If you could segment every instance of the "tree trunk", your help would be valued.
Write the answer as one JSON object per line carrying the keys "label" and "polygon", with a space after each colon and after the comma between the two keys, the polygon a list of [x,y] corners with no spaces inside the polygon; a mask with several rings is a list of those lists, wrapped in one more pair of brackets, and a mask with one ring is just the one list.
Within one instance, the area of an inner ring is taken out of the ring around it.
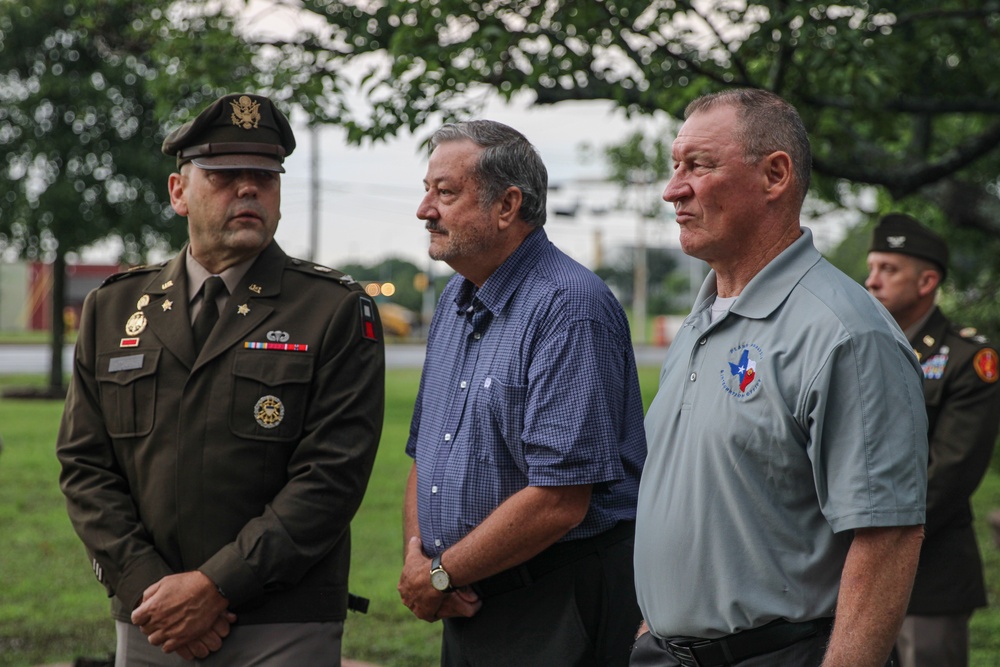
{"label": "tree trunk", "polygon": [[63,365],[63,350],[65,342],[65,326],[63,313],[65,305],[66,271],[66,262],[64,253],[61,249],[56,251],[56,256],[51,268],[53,276],[51,323],[51,357],[48,392],[53,397],[65,397],[65,389],[63,381],[64,370]]}

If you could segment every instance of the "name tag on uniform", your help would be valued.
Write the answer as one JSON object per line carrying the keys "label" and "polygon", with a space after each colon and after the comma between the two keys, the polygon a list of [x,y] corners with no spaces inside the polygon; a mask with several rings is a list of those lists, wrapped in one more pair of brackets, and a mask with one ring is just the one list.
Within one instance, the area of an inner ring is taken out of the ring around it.
{"label": "name tag on uniform", "polygon": [[141,369],[143,365],[144,354],[139,354],[113,358],[109,362],[108,372],[116,372],[128,370],[134,370]]}

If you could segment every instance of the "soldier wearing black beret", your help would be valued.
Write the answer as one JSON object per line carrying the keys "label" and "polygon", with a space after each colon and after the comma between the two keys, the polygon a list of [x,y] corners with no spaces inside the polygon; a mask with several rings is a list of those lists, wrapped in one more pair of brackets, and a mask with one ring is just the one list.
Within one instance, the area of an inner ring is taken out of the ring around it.
{"label": "soldier wearing black beret", "polygon": [[895,213],[884,216],[875,229],[868,258],[869,274],[865,286],[889,310],[912,344],[922,366],[929,427],[928,483],[925,536],[908,612],[897,644],[903,667],[964,667],[968,665],[968,623],[973,610],[987,604],[981,560],[973,528],[970,497],[984,476],[991,457],[1000,423],[1000,359],[995,349],[972,329],[952,324],[935,304],[936,290],[947,274],[948,250],[945,240],[907,215]]}
{"label": "soldier wearing black beret", "polygon": [[189,241],[174,260],[113,276],[87,297],[83,310],[72,379],[56,448],[70,517],[111,600],[118,637],[116,665],[177,665],[198,657],[206,665],[339,665],[341,636],[348,603],[349,527],[369,480],[382,425],[384,366],[380,324],[374,304],[350,277],[323,266],[288,257],[273,239],[280,216],[280,175],[296,141],[287,117],[266,97],[247,93],[224,96],[165,138],[162,151],[178,163],[167,184],[175,213],[187,219]]}

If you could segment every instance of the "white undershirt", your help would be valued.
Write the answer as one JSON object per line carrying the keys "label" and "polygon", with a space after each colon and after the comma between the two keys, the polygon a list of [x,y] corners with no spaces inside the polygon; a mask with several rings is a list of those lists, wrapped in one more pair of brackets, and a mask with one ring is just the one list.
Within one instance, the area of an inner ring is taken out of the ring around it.
{"label": "white undershirt", "polygon": [[711,307],[711,322],[714,323],[727,313],[738,297],[721,297],[717,296]]}

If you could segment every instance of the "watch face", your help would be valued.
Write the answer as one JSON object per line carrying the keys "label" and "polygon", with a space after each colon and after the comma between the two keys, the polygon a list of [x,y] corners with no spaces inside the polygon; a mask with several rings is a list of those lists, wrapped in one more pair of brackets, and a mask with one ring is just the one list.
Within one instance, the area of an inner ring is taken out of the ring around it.
{"label": "watch face", "polygon": [[431,583],[436,590],[444,591],[450,586],[450,578],[447,572],[442,569],[436,569],[430,573]]}

